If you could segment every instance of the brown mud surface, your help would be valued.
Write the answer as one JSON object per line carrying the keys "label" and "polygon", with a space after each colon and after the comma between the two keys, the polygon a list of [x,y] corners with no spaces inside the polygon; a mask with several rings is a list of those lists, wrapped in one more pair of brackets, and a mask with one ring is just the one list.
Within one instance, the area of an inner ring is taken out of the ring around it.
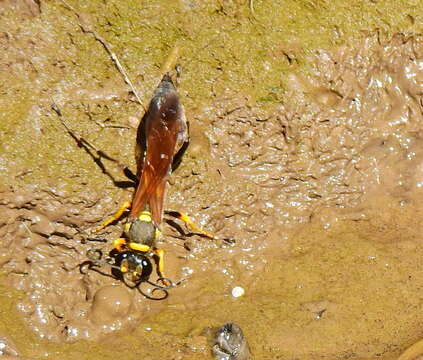
{"label": "brown mud surface", "polygon": [[[409,346],[416,343],[400,360],[408,360],[423,356],[423,347],[418,342],[423,336],[423,243],[422,239],[423,195],[423,38],[421,32],[422,1],[360,1],[347,7],[343,1],[264,2],[242,1],[108,2],[14,1],[0,1],[0,272],[0,359],[211,359],[212,329],[235,321],[245,332],[254,359],[395,359]],[[113,161],[97,161],[70,137],[50,107],[55,102],[72,128],[98,148],[134,169],[134,146],[138,122],[144,112],[97,37],[109,41],[146,104],[159,80],[159,69],[175,44],[181,49],[182,74],[178,88],[190,122],[191,143],[170,183],[166,208],[185,212],[207,230],[237,239],[234,245],[211,241],[189,233],[185,236],[174,226],[165,223],[162,245],[166,252],[166,275],[175,280],[186,279],[165,301],[152,301],[110,276],[110,270],[80,272],[89,249],[111,250],[111,241],[121,235],[121,221],[95,236],[89,231],[114,212],[123,201],[131,198],[133,187],[122,187],[128,181]],[[243,286],[246,295],[235,299],[230,294],[235,286]]]}

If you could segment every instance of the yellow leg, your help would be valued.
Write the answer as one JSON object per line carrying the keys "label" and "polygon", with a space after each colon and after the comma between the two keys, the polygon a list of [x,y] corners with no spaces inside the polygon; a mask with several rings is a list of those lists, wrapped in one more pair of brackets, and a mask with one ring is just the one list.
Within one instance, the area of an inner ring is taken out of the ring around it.
{"label": "yellow leg", "polygon": [[142,244],[131,242],[128,245],[128,246],[130,249],[142,252],[147,252],[151,250],[151,249],[148,245]]}
{"label": "yellow leg", "polygon": [[181,220],[182,221],[190,228],[195,232],[199,233],[211,239],[218,239],[216,236],[204,230],[199,227],[186,215],[180,212],[176,211],[171,211],[173,212],[169,212],[169,214]]}
{"label": "yellow leg", "polygon": [[114,248],[120,252],[124,251],[124,245],[126,245],[126,239],[122,238],[118,238],[113,241],[113,244]]}
{"label": "yellow leg", "polygon": [[157,270],[158,276],[162,278],[165,277],[164,272],[164,250],[162,249],[155,249],[153,250],[158,259],[157,266]]}
{"label": "yellow leg", "polygon": [[101,230],[116,220],[120,218],[125,211],[131,207],[131,201],[125,201],[115,214],[111,217],[105,221],[100,225],[91,231],[93,232],[97,232]]}

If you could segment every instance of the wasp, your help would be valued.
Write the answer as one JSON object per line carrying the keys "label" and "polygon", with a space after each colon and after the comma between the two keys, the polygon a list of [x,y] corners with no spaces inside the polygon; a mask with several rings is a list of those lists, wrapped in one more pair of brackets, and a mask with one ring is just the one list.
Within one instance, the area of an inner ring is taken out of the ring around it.
{"label": "wasp", "polygon": [[[116,263],[122,273],[133,282],[141,281],[151,269],[145,259],[145,255],[152,256],[156,262],[157,274],[166,286],[173,284],[165,278],[164,267],[164,250],[157,247],[157,241],[161,235],[161,225],[163,220],[164,208],[168,180],[173,168],[174,164],[189,143],[188,124],[183,106],[180,101],[170,74],[166,73],[156,89],[145,114],[142,119],[137,131],[135,158],[136,158],[138,184],[131,201],[125,201],[115,214],[93,230],[93,232],[98,232],[119,218],[129,210],[129,214],[124,225],[124,237],[114,240],[113,245],[118,254],[125,254],[125,258],[120,255]],[[186,215],[172,210],[171,215],[181,220],[195,232],[212,239],[216,239],[216,237],[200,228]]]}

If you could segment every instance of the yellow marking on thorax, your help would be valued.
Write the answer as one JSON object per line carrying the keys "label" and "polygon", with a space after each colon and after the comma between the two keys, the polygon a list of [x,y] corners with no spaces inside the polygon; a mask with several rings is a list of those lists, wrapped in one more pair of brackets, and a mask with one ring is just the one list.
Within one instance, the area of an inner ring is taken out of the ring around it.
{"label": "yellow marking on thorax", "polygon": [[138,218],[140,221],[147,222],[152,222],[152,220],[151,213],[149,211],[145,210],[146,211],[142,211]]}

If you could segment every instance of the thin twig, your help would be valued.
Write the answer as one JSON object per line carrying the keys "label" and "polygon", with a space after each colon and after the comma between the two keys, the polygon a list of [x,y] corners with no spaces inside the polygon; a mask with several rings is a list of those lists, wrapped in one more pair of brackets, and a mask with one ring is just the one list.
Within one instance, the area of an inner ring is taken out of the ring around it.
{"label": "thin twig", "polygon": [[165,61],[162,67],[161,68],[161,74],[162,76],[166,73],[170,71],[171,71],[171,69],[175,67],[177,61],[180,56],[180,50],[179,46],[175,45]]}
{"label": "thin twig", "polygon": [[257,20],[255,13],[254,4],[254,0],[248,0],[249,6],[250,11],[253,19],[256,20]]}
{"label": "thin twig", "polygon": [[25,222],[22,222],[23,225],[29,234],[29,235],[32,240],[32,235],[33,233],[26,224]]}
{"label": "thin twig", "polygon": [[253,16],[255,16],[254,11],[254,5],[253,1],[255,0],[249,0],[249,7],[251,12]]}

